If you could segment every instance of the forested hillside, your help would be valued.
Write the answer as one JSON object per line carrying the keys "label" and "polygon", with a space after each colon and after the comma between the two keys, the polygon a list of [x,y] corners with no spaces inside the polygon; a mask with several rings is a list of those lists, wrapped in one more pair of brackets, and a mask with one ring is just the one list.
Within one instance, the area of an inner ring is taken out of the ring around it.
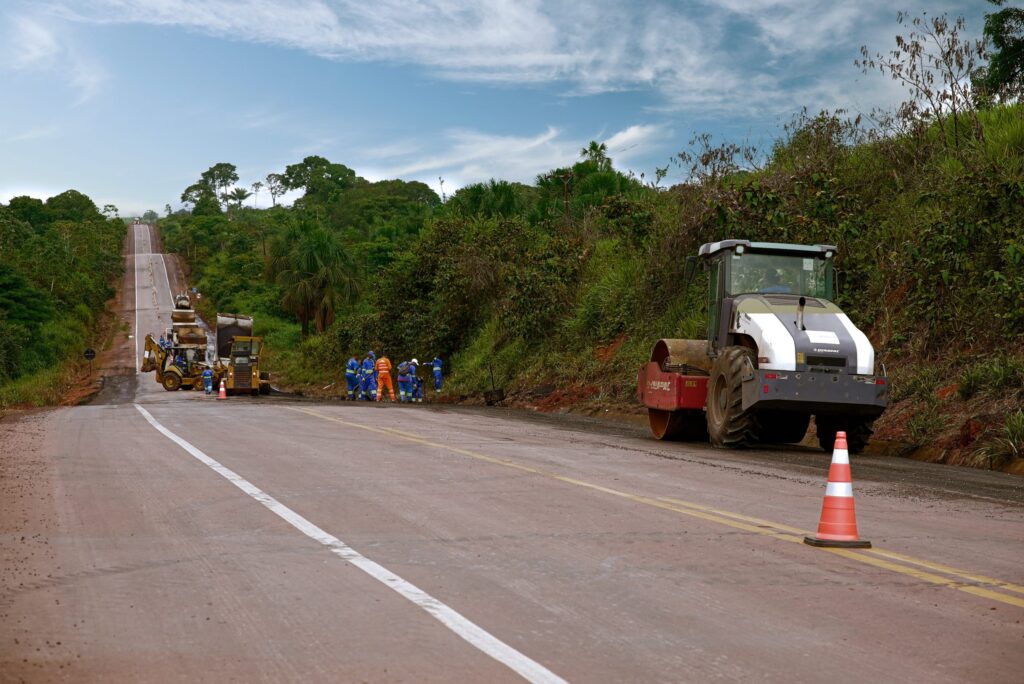
{"label": "forested hillside", "polygon": [[[706,242],[727,238],[838,245],[839,304],[870,337],[892,379],[892,406],[876,427],[879,435],[934,449],[933,458],[995,465],[1016,455],[1024,441],[1024,350],[1024,107],[981,88],[973,45],[959,41],[956,25],[919,21],[897,51],[858,62],[866,72],[878,70],[908,85],[909,101],[893,113],[798,115],[768,151],[699,136],[674,160],[689,180],[665,189],[661,169],[654,181],[618,171],[599,142],[582,149],[578,163],[541,174],[531,186],[492,179],[441,198],[420,182],[368,182],[341,164],[311,156],[252,188],[302,192],[293,207],[247,208],[232,164],[216,164],[181,196],[190,208],[161,221],[166,246],[185,257],[207,308],[255,313],[259,332],[267,336],[280,383],[317,388],[339,379],[348,356],[383,349],[394,359],[438,354],[450,362],[452,393],[469,397],[488,386],[490,373],[513,394],[548,384],[559,388],[561,401],[631,403],[637,369],[658,337],[701,337],[704,329],[704,278],[685,286],[684,260]],[[934,67],[932,81],[913,71],[914,59]],[[943,48],[928,52],[932,38]]]}
{"label": "forested hillside", "polygon": [[122,248],[127,228],[110,205],[101,213],[89,197],[70,189],[45,201],[25,196],[13,198],[8,205],[0,205],[0,408],[21,403],[42,404],[59,402],[71,382],[84,349],[92,342],[92,333],[107,300],[115,294],[111,282],[123,269]]}

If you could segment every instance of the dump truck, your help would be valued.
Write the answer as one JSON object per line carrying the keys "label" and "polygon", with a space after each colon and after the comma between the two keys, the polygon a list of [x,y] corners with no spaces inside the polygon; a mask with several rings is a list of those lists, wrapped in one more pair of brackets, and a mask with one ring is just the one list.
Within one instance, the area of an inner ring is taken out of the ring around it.
{"label": "dump truck", "polygon": [[649,362],[639,369],[637,397],[647,407],[651,431],[656,439],[708,440],[718,448],[751,446],[759,442],[794,443],[805,438],[812,415],[815,419],[819,447],[831,452],[838,431],[846,431],[850,451],[857,454],[867,446],[874,422],[887,406],[888,383],[884,368],[878,373],[873,346],[833,301],[835,289],[833,262],[836,246],[769,243],[732,239],[701,245],[698,255],[687,258],[688,283],[700,265],[708,274],[706,339],[661,339],[654,345]]}
{"label": "dump truck", "polygon": [[217,313],[217,354],[228,394],[268,394],[270,390],[269,373],[260,370],[260,359],[263,348],[263,337],[252,337],[253,321],[251,316],[227,313]]}

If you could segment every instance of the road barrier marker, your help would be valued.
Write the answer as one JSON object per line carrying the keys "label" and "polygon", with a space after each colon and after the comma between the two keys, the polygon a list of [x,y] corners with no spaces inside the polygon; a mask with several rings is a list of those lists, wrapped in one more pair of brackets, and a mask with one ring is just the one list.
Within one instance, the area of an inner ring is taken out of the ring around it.
{"label": "road barrier marker", "polygon": [[351,548],[340,539],[328,533],[203,452],[159,423],[147,410],[138,404],[133,404],[143,417],[159,432],[245,493],[310,538],[325,546],[333,553],[391,589],[429,614],[471,645],[512,670],[528,681],[540,683],[565,684],[565,680],[497,638],[434,597]]}
{"label": "road barrier marker", "polygon": [[[671,498],[645,496],[622,491],[508,460],[432,441],[415,434],[392,428],[382,428],[355,423],[300,407],[284,406],[282,408],[348,426],[448,451],[477,460],[502,466],[611,495],[638,503],[678,513],[784,541],[802,543],[807,532],[798,528]],[[977,596],[1024,609],[1024,599],[999,593],[993,589],[1024,593],[1024,588],[1018,585],[899,553],[877,548],[858,550],[839,548],[817,549],[879,568],[906,575],[935,585],[948,587]],[[989,585],[993,588],[980,587],[893,562],[899,561],[956,576],[965,581]]]}

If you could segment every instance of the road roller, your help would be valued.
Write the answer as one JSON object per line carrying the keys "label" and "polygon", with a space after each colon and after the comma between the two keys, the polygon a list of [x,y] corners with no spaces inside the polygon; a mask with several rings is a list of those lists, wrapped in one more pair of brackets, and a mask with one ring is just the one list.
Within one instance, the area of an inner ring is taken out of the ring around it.
{"label": "road roller", "polygon": [[794,443],[802,441],[814,416],[820,448],[831,452],[837,431],[846,431],[850,452],[857,453],[866,448],[874,422],[887,406],[888,384],[885,368],[877,369],[874,350],[866,335],[833,303],[835,246],[769,243],[732,239],[702,245],[697,256],[689,258],[689,281],[699,266],[707,275],[707,337],[700,340],[664,339],[655,342],[649,362],[639,369],[637,397],[647,408],[652,436],[664,440],[708,440],[718,448],[748,447],[760,443]]}

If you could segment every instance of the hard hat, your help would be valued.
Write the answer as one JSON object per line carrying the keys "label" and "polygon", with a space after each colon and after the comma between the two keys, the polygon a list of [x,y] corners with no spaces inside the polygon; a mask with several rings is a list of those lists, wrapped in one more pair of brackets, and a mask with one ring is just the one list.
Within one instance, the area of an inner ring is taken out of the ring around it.
{"label": "hard hat", "polygon": [[416,364],[418,364],[419,363],[417,359],[415,358],[413,358],[411,362],[411,363]]}

